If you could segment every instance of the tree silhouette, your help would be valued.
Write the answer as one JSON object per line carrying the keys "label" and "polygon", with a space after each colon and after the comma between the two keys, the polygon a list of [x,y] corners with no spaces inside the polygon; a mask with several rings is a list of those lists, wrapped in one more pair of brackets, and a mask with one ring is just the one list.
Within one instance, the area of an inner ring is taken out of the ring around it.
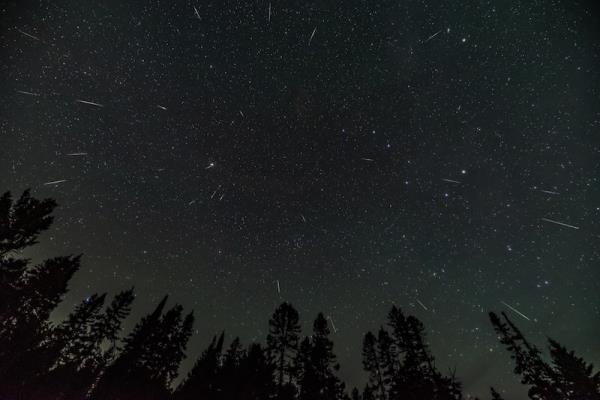
{"label": "tree silhouette", "polygon": [[522,383],[530,386],[528,394],[531,399],[556,400],[560,399],[567,400],[600,400],[600,372],[593,373],[593,364],[587,364],[583,359],[576,356],[573,351],[569,351],[556,341],[549,339],[550,355],[553,364],[548,364],[542,357],[541,352],[538,348],[527,341],[522,333],[505,313],[501,313],[503,321],[493,311],[490,315],[491,323],[500,337],[500,342],[505,345],[511,353],[511,357],[515,362],[514,372],[522,376]]}
{"label": "tree silhouette", "polygon": [[224,338],[224,333],[221,333],[219,337],[213,337],[212,341],[208,347],[197,360],[187,377],[177,389],[175,395],[175,399],[180,400],[191,400],[196,398],[215,399],[219,398],[219,393],[221,389],[217,384],[220,373],[222,361],[222,353]]}
{"label": "tree silhouette", "polygon": [[351,391],[350,400],[362,400],[362,397],[359,391],[355,386]]}
{"label": "tree silhouette", "polygon": [[42,346],[53,331],[47,319],[66,293],[68,282],[80,265],[80,258],[71,256],[52,258],[30,268],[28,259],[14,257],[28,247],[37,243],[39,234],[49,228],[53,220],[51,214],[56,206],[55,200],[47,199],[40,201],[31,197],[27,189],[15,203],[9,191],[0,196],[0,382],[5,382],[0,388],[0,397],[27,398],[32,389],[32,382],[42,376],[47,370],[50,360],[43,356],[49,354],[42,351]]}
{"label": "tree silhouette", "polygon": [[313,324],[313,332],[312,339],[306,339],[302,342],[301,349],[302,371],[300,385],[299,400],[329,400],[342,399],[347,397],[344,392],[345,386],[336,375],[340,365],[336,362],[336,357],[333,351],[333,342],[329,339],[330,331],[327,324],[327,321],[322,313],[319,313]]}
{"label": "tree silhouette", "polygon": [[393,346],[393,342],[388,332],[381,327],[376,338],[372,332],[368,332],[364,337],[362,354],[363,358],[363,368],[368,372],[369,376],[368,384],[372,392],[372,396],[379,400],[383,400],[387,399],[390,386],[394,376],[395,370],[395,350]]}
{"label": "tree silhouette", "polygon": [[271,361],[276,367],[276,378],[278,390],[278,397],[281,399],[288,399],[293,395],[293,391],[286,384],[285,377],[290,385],[295,377],[295,367],[294,363],[297,356],[300,333],[299,317],[298,313],[291,304],[284,302],[277,308],[269,321],[269,332],[267,336],[267,351]]}
{"label": "tree silhouette", "polygon": [[277,391],[273,379],[274,367],[269,361],[259,343],[252,343],[249,347],[245,357],[240,364],[240,379],[238,395],[235,399],[244,400],[254,400],[271,399]]}
{"label": "tree silhouette", "polygon": [[[130,311],[130,306],[133,301],[133,289],[129,289],[116,295],[103,313],[95,313],[92,321],[86,325],[86,329],[79,340],[75,341],[76,345],[74,349],[68,353],[70,360],[56,369],[52,375],[52,381],[57,382],[62,399],[82,399],[92,388],[103,370],[113,360],[117,350],[117,341],[122,322]],[[94,295],[84,300],[86,304],[94,304]],[[74,375],[78,379],[73,379]],[[57,376],[60,371],[61,375]]]}
{"label": "tree silhouette", "polygon": [[492,387],[491,389],[490,387],[491,397],[492,395],[492,400],[503,400],[502,396]]}
{"label": "tree silhouette", "polygon": [[142,319],[125,340],[125,345],[122,351],[116,359],[106,370],[92,394],[92,398],[101,399],[107,398],[118,399],[159,399],[166,398],[170,392],[169,385],[176,376],[179,364],[184,356],[185,346],[191,333],[193,318],[191,314],[182,320],[182,306],[176,305],[163,315],[163,310],[167,300],[166,295],[159,303],[153,312]]}
{"label": "tree silhouette", "polygon": [[[79,370],[91,341],[91,327],[94,320],[99,315],[106,296],[94,294],[82,301],[64,322],[53,328],[45,339],[37,353],[38,368],[42,369],[44,373],[32,382],[35,389],[35,398],[52,395],[58,398],[70,398],[76,394],[83,379],[83,374],[79,374]],[[72,379],[78,375],[78,379]]]}
{"label": "tree silhouette", "polygon": [[[312,334],[299,343],[301,333],[297,311],[288,303],[282,303],[271,316],[265,349],[257,342],[244,347],[239,338],[234,338],[223,355],[224,333],[215,336],[175,391],[171,391],[193,329],[194,316],[177,304],[166,310],[167,296],[163,298],[152,312],[142,318],[122,341],[120,337],[121,325],[130,312],[134,298],[132,289],[118,293],[105,308],[106,293],[88,295],[61,323],[50,323],[50,316],[67,292],[69,281],[80,265],[80,256],[54,257],[31,267],[28,259],[18,257],[20,251],[36,243],[40,233],[49,228],[55,203],[51,200],[35,200],[27,191],[15,203],[8,192],[0,197],[0,400],[22,400],[142,400],[462,400],[461,384],[453,375],[440,374],[427,344],[424,326],[419,320],[394,306],[388,314],[388,329],[381,327],[377,333],[367,332],[362,343],[363,366],[369,377],[362,393],[355,387],[349,397],[345,392],[345,386],[337,375],[339,369],[326,317],[320,312],[313,324]],[[515,371],[528,387],[531,400],[600,400],[600,372],[595,372],[594,367],[553,339],[548,339],[549,356],[546,360],[539,349],[527,341],[515,324],[505,315],[490,314],[491,323],[515,362]],[[492,400],[503,400],[498,391],[490,388]]]}
{"label": "tree silhouette", "polygon": [[424,325],[416,318],[412,316],[406,317],[399,308],[394,305],[388,315],[388,324],[392,330],[391,334],[383,328],[379,330],[377,338],[373,333],[369,332],[365,335],[363,342],[363,366],[369,374],[369,380],[363,392],[363,398],[375,400],[388,399],[408,399],[457,400],[462,398],[461,385],[453,376],[449,377],[442,374],[435,368],[434,360],[425,341]]}

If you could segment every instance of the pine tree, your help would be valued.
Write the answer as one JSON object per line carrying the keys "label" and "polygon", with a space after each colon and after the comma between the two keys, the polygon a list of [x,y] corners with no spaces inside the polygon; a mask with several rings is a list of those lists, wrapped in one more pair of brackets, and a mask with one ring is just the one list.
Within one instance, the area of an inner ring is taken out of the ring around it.
{"label": "pine tree", "polygon": [[259,344],[253,342],[249,347],[246,353],[246,357],[240,362],[241,374],[241,382],[239,396],[236,400],[258,400],[271,399],[276,393],[276,385],[273,379],[273,375],[275,368],[270,362],[264,351]]}
{"label": "pine tree", "polygon": [[294,361],[297,356],[300,331],[299,318],[298,313],[291,304],[284,302],[277,308],[269,321],[269,332],[267,336],[267,350],[272,363],[276,366],[276,380],[279,391],[279,397],[284,398],[283,389],[287,379],[287,383],[292,383],[294,378]]}
{"label": "pine tree", "polygon": [[51,199],[39,200],[32,198],[28,190],[14,203],[9,192],[4,193],[0,198],[0,383],[0,397],[29,397],[33,385],[49,367],[51,358],[44,357],[43,346],[52,332],[52,328],[48,321],[50,315],[67,291],[67,284],[74,273],[79,267],[80,257],[67,256],[47,260],[29,269],[29,259],[14,258],[14,255],[37,243],[39,234],[49,228],[53,220],[51,214],[57,204]]}
{"label": "pine tree", "polygon": [[120,292],[113,299],[105,312],[98,316],[92,324],[91,332],[92,338],[90,347],[87,351],[87,356],[82,363],[82,368],[87,368],[97,371],[101,370],[114,360],[118,349],[117,343],[122,324],[131,311],[131,305],[134,299],[133,288]]}
{"label": "pine tree", "polygon": [[377,340],[377,352],[378,352],[381,365],[381,370],[383,378],[383,386],[387,397],[394,377],[396,374],[398,367],[398,358],[397,349],[394,345],[393,340],[388,331],[381,327],[378,333]]}
{"label": "pine tree", "polygon": [[0,198],[0,258],[3,258],[13,252],[22,250],[37,243],[38,235],[49,228],[53,221],[53,217],[50,215],[56,206],[56,202],[51,199],[45,199],[40,201],[30,196],[30,190],[26,190],[15,204],[13,201],[10,192],[5,192]]}
{"label": "pine tree", "polygon": [[87,355],[86,351],[90,346],[92,339],[92,323],[101,311],[106,295],[93,294],[81,302],[64,322],[51,330],[48,336],[37,352],[37,359],[38,367],[42,372],[31,387],[35,387],[35,398],[41,398],[51,396],[58,398],[69,398],[84,378],[80,372],[80,367]]}
{"label": "pine tree", "polygon": [[585,399],[594,400],[600,400],[600,372],[594,372],[593,364],[588,364],[581,358],[576,356],[574,351],[569,351],[559,343],[552,339],[548,339],[550,348],[550,354],[557,379],[555,384],[561,388],[561,392],[566,394],[568,399],[579,400]]}
{"label": "pine tree", "polygon": [[167,388],[176,377],[179,364],[185,356],[185,349],[192,330],[194,318],[192,314],[188,314],[184,320],[182,314],[184,308],[180,305],[175,305],[164,314],[160,320],[157,327],[150,334],[146,339],[143,345],[144,349],[138,357],[137,361],[137,365],[146,371],[150,379],[157,385],[162,388]]}
{"label": "pine tree", "polygon": [[490,390],[492,398],[492,400],[503,400],[502,396],[492,387],[491,386]]}
{"label": "pine tree", "polygon": [[[379,341],[380,357],[384,373],[384,383],[388,388],[388,398],[393,399],[400,398],[410,400],[424,399],[441,400],[460,400],[462,396],[461,384],[452,376],[444,376],[435,368],[434,359],[431,355],[425,340],[425,334],[423,324],[414,316],[406,317],[399,308],[393,306],[388,316],[388,323],[392,330],[391,336],[384,330],[380,330]],[[373,390],[379,387],[370,386],[373,396],[378,394]]]}
{"label": "pine tree", "polygon": [[501,313],[505,321],[503,323],[495,313],[490,313],[490,319],[495,331],[499,334],[501,343],[504,344],[511,353],[511,358],[515,359],[515,373],[521,375],[523,384],[530,385],[529,394],[530,398],[534,400],[555,400],[564,399],[564,394],[555,388],[552,383],[555,379],[555,373],[549,365],[542,359],[540,350],[536,347],[528,342],[520,331],[512,322],[505,313]]}
{"label": "pine tree", "polygon": [[75,365],[77,369],[84,363],[85,359],[89,357],[88,350],[93,344],[94,340],[93,324],[98,318],[105,301],[106,293],[100,295],[94,294],[85,299],[69,316],[67,320],[56,329],[55,337],[54,341],[59,343],[61,350],[60,358],[56,361],[60,365],[71,364]]}
{"label": "pine tree", "polygon": [[221,390],[220,386],[216,384],[220,376],[222,365],[222,353],[224,338],[224,333],[221,333],[219,337],[213,337],[212,341],[208,347],[200,356],[185,379],[178,387],[174,395],[175,400],[194,400],[199,397],[208,400],[217,399]]}
{"label": "pine tree", "polygon": [[0,337],[4,338],[7,334],[7,328],[15,324],[20,312],[19,307],[23,302],[25,298],[21,292],[26,282],[26,275],[29,259],[18,259],[11,256],[37,243],[37,239],[40,233],[48,229],[53,221],[53,217],[50,215],[56,206],[55,200],[47,199],[40,201],[30,196],[30,191],[26,190],[17,202],[13,202],[10,192],[5,192],[0,198]]}
{"label": "pine tree", "polygon": [[0,329],[0,381],[12,383],[11,388],[22,394],[26,392],[21,386],[31,387],[30,383],[35,379],[38,374],[43,373],[48,364],[40,363],[39,353],[46,338],[51,335],[51,327],[48,321],[50,315],[67,291],[67,283],[80,265],[79,257],[59,257],[45,261],[27,273],[27,277],[23,288],[20,292],[16,308],[16,314],[1,324]]}
{"label": "pine tree", "polygon": [[588,364],[581,358],[576,356],[573,351],[569,351],[553,339],[549,339],[550,354],[552,361],[552,366],[543,360],[540,350],[526,340],[522,333],[504,312],[502,313],[503,321],[494,313],[490,313],[490,319],[495,330],[499,334],[501,343],[505,345],[511,353],[511,357],[515,362],[515,373],[521,375],[523,383],[531,386],[529,390],[529,398],[536,400],[583,400],[600,400],[600,372],[594,373],[592,364]]}
{"label": "pine tree", "polygon": [[384,384],[384,369],[383,362],[378,351],[378,340],[372,332],[367,332],[364,338],[362,351],[363,365],[364,370],[368,372],[369,376],[368,384],[373,390],[378,400],[383,400],[387,398],[386,388]]}
{"label": "pine tree", "polygon": [[159,399],[167,395],[167,390],[161,383],[152,367],[156,366],[152,352],[160,347],[157,342],[161,326],[161,316],[167,300],[167,295],[159,303],[153,312],[143,318],[135,327],[125,340],[125,345],[122,351],[112,364],[107,368],[92,392],[92,399],[103,399],[110,398],[114,400],[124,400],[132,398],[142,398],[146,395],[148,399]]}
{"label": "pine tree", "polygon": [[319,313],[313,324],[313,331],[312,340],[308,341],[305,340],[301,345],[302,361],[302,369],[299,398],[301,400],[332,400],[345,398],[345,386],[335,374],[339,369],[339,365],[336,361],[336,357],[333,351],[333,344],[329,337],[330,332],[325,318],[323,314]]}

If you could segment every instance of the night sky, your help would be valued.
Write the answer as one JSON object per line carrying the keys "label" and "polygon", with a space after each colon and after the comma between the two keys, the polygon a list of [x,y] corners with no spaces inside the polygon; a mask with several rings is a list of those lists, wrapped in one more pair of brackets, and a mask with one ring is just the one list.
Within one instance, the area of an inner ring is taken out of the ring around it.
{"label": "night sky", "polygon": [[505,310],[540,347],[550,335],[599,365],[600,359],[600,11],[589,4],[569,1],[319,1],[281,0],[215,1],[29,1],[17,0],[0,7],[0,190],[18,194],[29,187],[35,197],[53,197],[59,202],[55,223],[28,255],[36,260],[62,254],[84,253],[83,264],[56,319],[94,291],[116,291],[135,286],[137,297],[129,328],[165,294],[195,312],[197,331],[189,346],[187,368],[215,334],[224,328],[228,338],[265,341],[268,319],[279,302],[290,301],[299,310],[306,335],[319,310],[335,325],[334,348],[342,365],[341,375],[350,387],[364,384],[360,355],[363,334],[382,325],[393,303],[424,321],[439,369],[455,368],[468,393],[485,396],[490,384],[518,399],[524,396],[508,354],[498,343],[486,313]]}

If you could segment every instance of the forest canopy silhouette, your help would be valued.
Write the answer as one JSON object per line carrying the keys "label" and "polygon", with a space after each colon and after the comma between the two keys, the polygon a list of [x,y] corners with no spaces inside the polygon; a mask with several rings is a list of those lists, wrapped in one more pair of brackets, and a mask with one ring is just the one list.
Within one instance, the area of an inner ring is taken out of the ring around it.
{"label": "forest canopy silhouette", "polygon": [[[26,190],[17,200],[8,191],[0,197],[0,400],[34,399],[191,400],[267,399],[288,400],[457,400],[465,398],[460,381],[454,372],[446,373],[438,369],[429,348],[424,325],[420,320],[395,306],[388,312],[386,325],[364,335],[362,346],[362,363],[369,380],[363,388],[348,388],[338,375],[339,366],[327,319],[321,312],[316,316],[310,333],[301,332],[299,314],[292,304],[284,302],[274,312],[268,322],[268,333],[264,343],[243,344],[238,337],[226,345],[224,332],[216,334],[206,349],[200,355],[186,355],[186,347],[193,330],[194,314],[178,304],[169,305],[167,295],[126,334],[121,327],[128,316],[135,298],[133,288],[111,296],[107,293],[97,293],[86,298],[61,322],[51,322],[50,316],[68,291],[68,283],[81,266],[82,255],[57,256],[35,265],[21,255],[24,250],[38,243],[38,236],[52,225],[56,202],[51,199],[37,200]],[[514,362],[514,371],[528,389],[529,398],[536,400],[600,400],[600,373],[589,363],[553,339],[548,339],[548,355],[527,340],[512,320],[505,314],[490,313],[490,323]],[[181,362],[186,356],[197,357],[192,369],[176,384]],[[490,399],[502,399],[502,388],[490,388]]]}

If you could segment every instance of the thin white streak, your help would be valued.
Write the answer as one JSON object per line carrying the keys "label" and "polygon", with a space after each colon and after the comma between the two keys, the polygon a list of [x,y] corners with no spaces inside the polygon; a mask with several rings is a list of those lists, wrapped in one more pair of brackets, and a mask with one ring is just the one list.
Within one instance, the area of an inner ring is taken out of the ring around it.
{"label": "thin white streak", "polygon": [[308,42],[309,47],[315,34],[317,29],[317,27],[315,27],[314,30],[313,30]]}
{"label": "thin white streak", "polygon": [[52,181],[44,183],[44,185],[55,185],[68,181],[65,179],[61,180]]}
{"label": "thin white streak", "polygon": [[573,229],[577,230],[580,229],[579,227],[571,225],[557,221],[546,218],[541,218],[541,220],[559,225],[567,227]]}
{"label": "thin white streak", "polygon": [[426,40],[422,43],[426,43],[436,37],[441,31],[441,30],[437,32],[432,35]]}
{"label": "thin white streak", "polygon": [[80,103],[94,106],[99,107],[103,107],[103,105],[98,103],[84,100],[78,99],[76,99],[76,102]]}
{"label": "thin white streak", "polygon": [[454,180],[451,179],[443,178],[440,180],[447,182],[459,184],[462,182]]}
{"label": "thin white streak", "polygon": [[87,152],[76,152],[74,153],[69,153],[65,155],[67,156],[84,156],[88,154]]}
{"label": "thin white streak", "polygon": [[428,308],[418,299],[416,299],[416,301],[424,310],[428,311]]}
{"label": "thin white streak", "polygon": [[25,95],[34,96],[40,96],[39,94],[25,91],[19,90],[17,90],[17,92]]}
{"label": "thin white streak", "polygon": [[337,333],[337,330],[335,326],[332,318],[330,317],[332,316],[328,316],[328,318],[334,331],[334,333]]}
{"label": "thin white streak", "polygon": [[20,32],[22,34],[31,38],[35,40],[39,41],[41,40],[37,37],[33,35],[23,31],[17,28],[15,29]]}
{"label": "thin white streak", "polygon": [[539,189],[539,191],[545,193],[555,195],[559,195],[560,193],[558,192],[546,190]]}
{"label": "thin white streak", "polygon": [[530,318],[525,315],[510,305],[501,300],[500,302],[514,312],[520,316],[524,318],[529,321],[531,321]]}

